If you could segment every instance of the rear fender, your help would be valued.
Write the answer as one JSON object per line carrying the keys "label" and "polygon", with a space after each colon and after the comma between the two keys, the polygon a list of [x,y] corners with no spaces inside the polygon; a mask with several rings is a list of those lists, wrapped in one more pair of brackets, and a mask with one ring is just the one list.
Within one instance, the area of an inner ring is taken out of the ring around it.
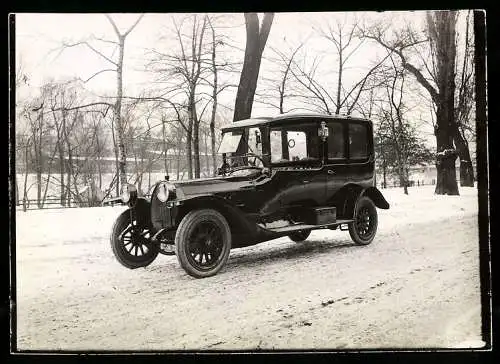
{"label": "rear fender", "polygon": [[374,202],[375,206],[381,209],[389,209],[390,205],[389,204],[380,191],[375,187],[370,187],[362,191],[361,197],[362,196],[364,196],[368,197]]}

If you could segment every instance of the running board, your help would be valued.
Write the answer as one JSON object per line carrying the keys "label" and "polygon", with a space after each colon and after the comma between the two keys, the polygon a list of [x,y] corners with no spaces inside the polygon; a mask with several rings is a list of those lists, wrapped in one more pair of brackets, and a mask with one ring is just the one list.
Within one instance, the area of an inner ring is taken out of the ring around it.
{"label": "running board", "polygon": [[271,228],[265,229],[276,233],[285,233],[303,230],[312,230],[332,227],[333,226],[337,226],[342,224],[346,224],[355,221],[351,219],[347,219],[345,220],[338,220],[334,223],[323,224],[319,225],[303,224],[298,224],[283,226],[284,227]]}

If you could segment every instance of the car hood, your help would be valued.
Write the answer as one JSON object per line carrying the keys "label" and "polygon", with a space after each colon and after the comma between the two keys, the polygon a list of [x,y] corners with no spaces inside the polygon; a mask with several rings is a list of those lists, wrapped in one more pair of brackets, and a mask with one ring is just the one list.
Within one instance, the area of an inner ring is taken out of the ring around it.
{"label": "car hood", "polygon": [[211,194],[221,192],[225,192],[236,191],[252,187],[253,185],[252,181],[255,179],[255,176],[241,177],[225,177],[221,176],[219,177],[205,178],[189,180],[175,181],[170,181],[175,185],[177,192],[179,190],[178,197],[194,195]]}

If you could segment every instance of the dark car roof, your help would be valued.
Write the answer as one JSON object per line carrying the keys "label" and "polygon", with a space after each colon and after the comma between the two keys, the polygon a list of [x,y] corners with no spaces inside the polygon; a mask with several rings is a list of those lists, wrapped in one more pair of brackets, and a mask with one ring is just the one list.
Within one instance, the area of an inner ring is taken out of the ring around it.
{"label": "dark car roof", "polygon": [[287,114],[283,114],[273,117],[262,117],[246,119],[235,122],[222,128],[223,131],[228,131],[240,128],[246,127],[250,127],[259,126],[267,124],[285,124],[289,120],[297,121],[298,122],[302,119],[330,119],[334,120],[355,121],[359,121],[363,122],[372,123],[370,120],[346,115],[332,115],[316,113],[289,113]]}

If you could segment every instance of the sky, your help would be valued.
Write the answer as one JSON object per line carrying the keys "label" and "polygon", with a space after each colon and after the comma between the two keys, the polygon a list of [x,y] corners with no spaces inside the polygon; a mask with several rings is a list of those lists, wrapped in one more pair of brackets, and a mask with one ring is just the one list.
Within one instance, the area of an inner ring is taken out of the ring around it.
{"label": "sky", "polygon": [[[107,39],[114,39],[113,29],[104,15],[100,14],[16,14],[16,46],[17,60],[29,75],[31,87],[37,87],[50,78],[80,77],[84,79],[110,64],[83,46],[60,51],[62,42],[74,42],[88,38],[90,34]],[[125,87],[130,91],[141,88],[145,84],[143,71],[145,51],[159,46],[159,35],[171,26],[173,15],[178,20],[186,14],[146,14],[126,40],[125,73]],[[352,14],[340,13],[276,13],[266,48],[286,48],[287,44],[296,45],[307,40],[307,47],[311,53],[320,52],[326,43],[312,35],[314,26],[319,26],[334,17],[347,21]],[[231,27],[227,29],[234,44],[244,50],[245,44],[244,14],[230,13],[223,16],[221,23]],[[103,74],[91,81],[88,85],[93,90],[112,90],[115,84],[112,74]],[[138,14],[111,14],[120,29],[125,31],[137,18]],[[378,13],[359,13],[360,16],[377,18]],[[376,52],[377,47],[365,47],[366,52]],[[360,52],[358,60],[364,60],[363,53]],[[163,39],[162,45],[169,45]],[[408,16],[408,12],[399,14]],[[418,20],[413,16],[412,21]],[[264,74],[266,70],[261,68]]]}
{"label": "sky", "polygon": [[[21,68],[28,76],[28,84],[19,89],[19,98],[28,97],[38,87],[50,79],[61,80],[76,77],[87,79],[98,71],[108,67],[109,63],[84,46],[73,47],[62,51],[61,44],[85,40],[91,35],[102,38],[115,40],[113,29],[104,14],[16,14],[16,55],[17,69]],[[328,21],[338,20],[349,23],[355,17],[369,22],[384,19],[394,25],[409,23],[418,28],[422,26],[424,18],[424,12],[404,12],[382,13],[276,13],[264,54],[265,58],[272,55],[272,49],[285,51],[302,43],[305,44],[302,62],[311,62],[314,57],[323,54],[332,44],[320,37],[313,30],[325,26]],[[179,21],[187,14],[146,14],[126,39],[124,80],[125,95],[136,96],[141,90],[151,87],[153,80],[145,62],[151,49],[160,49],[166,52],[176,47],[175,39],[171,35],[172,19]],[[242,62],[245,36],[244,16],[240,13],[228,13],[218,18],[218,25],[224,28],[223,32],[231,39],[232,49],[226,47],[223,55]],[[363,44],[350,59],[344,78],[346,83],[357,81],[364,70],[368,69],[384,52],[374,44]],[[86,88],[96,95],[103,95],[112,93],[116,86],[116,75],[112,72],[100,74],[85,84]],[[121,31],[125,30],[138,19],[139,14],[110,14]],[[336,61],[326,57],[319,68],[324,79],[330,79],[327,87],[335,87],[336,76],[329,62]],[[259,103],[254,103],[252,116],[257,117],[277,112]],[[262,79],[271,76],[275,72],[271,63],[264,60],[261,66],[259,85]],[[234,106],[235,89],[221,95],[221,103]],[[111,55],[111,49],[106,47],[106,43],[94,42],[107,55]],[[237,83],[239,75],[232,81]],[[160,39],[162,34],[167,36]]]}

